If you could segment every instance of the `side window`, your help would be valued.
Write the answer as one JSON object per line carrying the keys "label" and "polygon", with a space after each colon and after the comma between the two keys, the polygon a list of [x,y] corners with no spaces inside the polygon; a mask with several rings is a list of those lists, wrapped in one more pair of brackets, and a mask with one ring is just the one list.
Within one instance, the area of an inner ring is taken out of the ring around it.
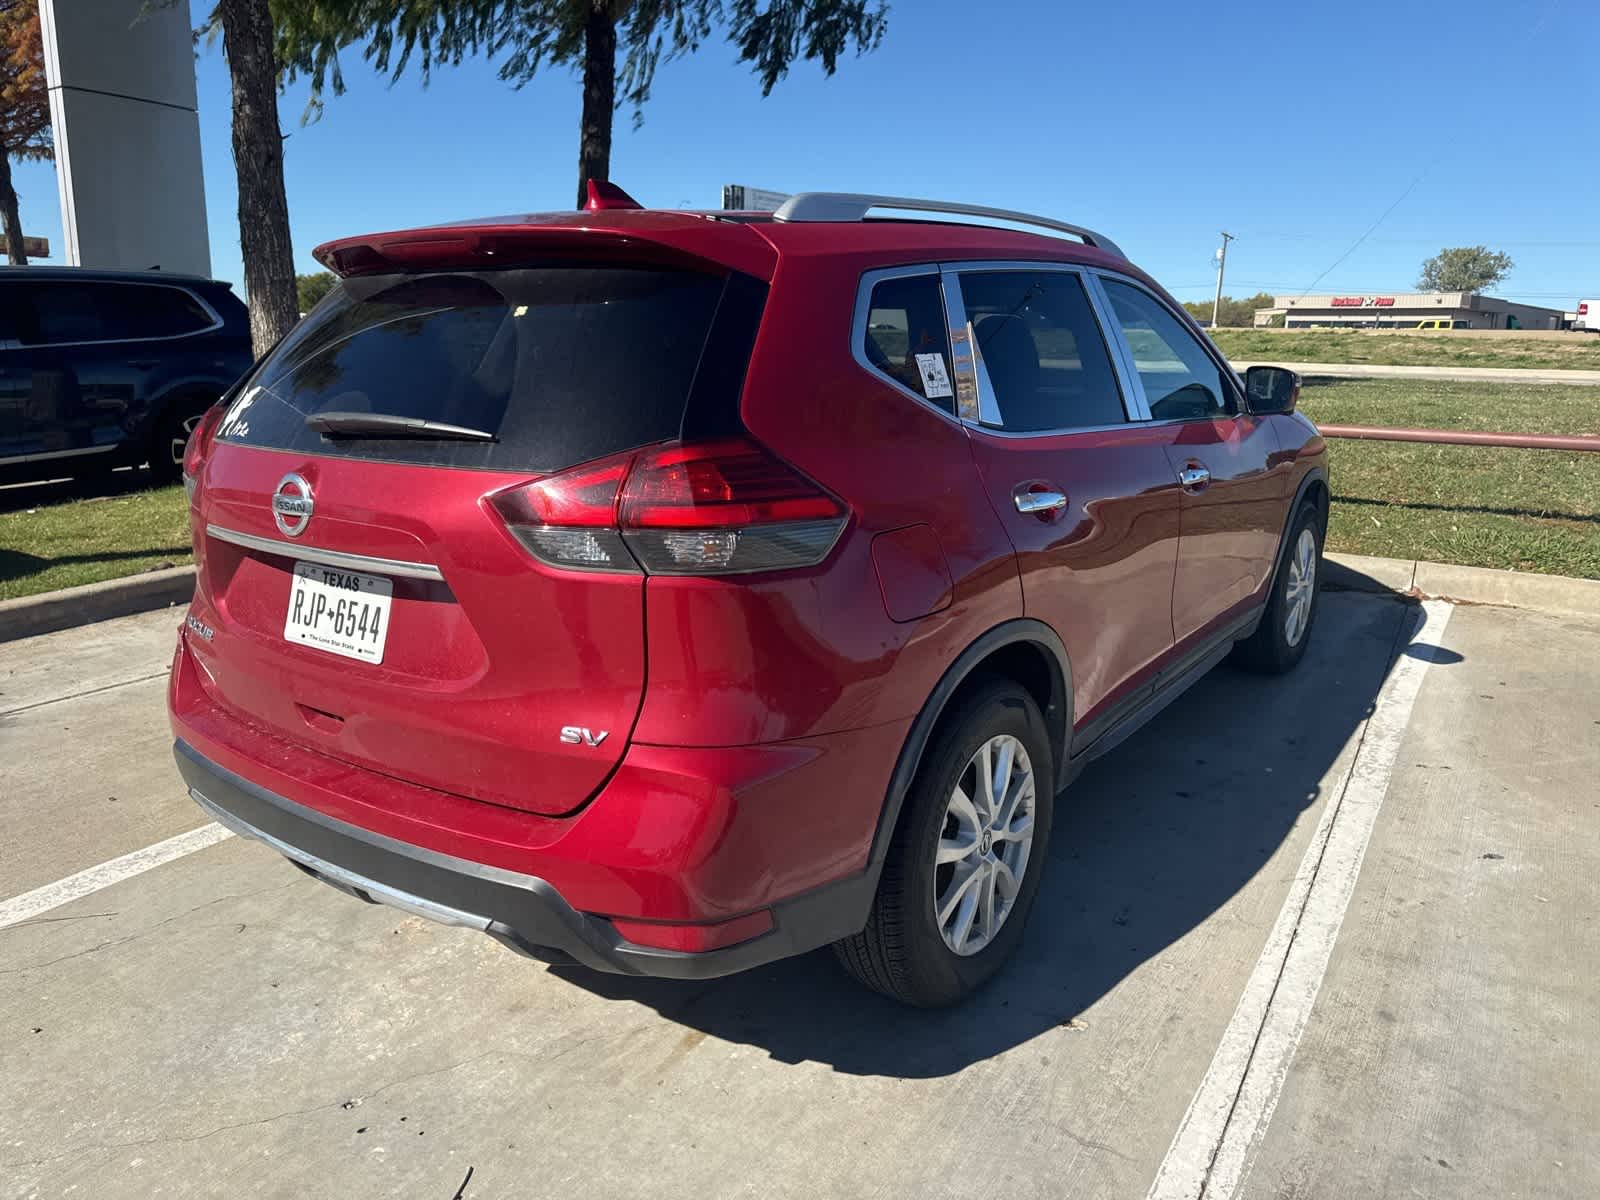
{"label": "side window", "polygon": [[122,339],[166,338],[197,332],[214,324],[214,320],[190,293],[178,287],[119,284],[105,288],[106,323],[114,331],[112,336]]}
{"label": "side window", "polygon": [[0,284],[0,342],[15,342],[21,339],[24,326],[21,313],[27,308],[26,288],[12,284]]}
{"label": "side window", "polygon": [[1156,299],[1138,288],[1106,278],[1102,281],[1135,362],[1153,420],[1208,418],[1237,412],[1234,396],[1215,363],[1187,329]]}
{"label": "side window", "polygon": [[1080,277],[1071,272],[1042,270],[967,272],[960,276],[962,296],[1003,430],[1022,432],[1092,427],[1124,422],[1126,414],[1110,355]]}
{"label": "side window", "polygon": [[861,350],[872,367],[947,412],[954,413],[954,397],[945,314],[938,275],[930,274],[882,280],[872,288]]}
{"label": "side window", "polygon": [[21,314],[21,339],[24,344],[39,345],[103,340],[110,336],[99,300],[98,289],[84,283],[39,283],[32,288],[28,310]]}
{"label": "side window", "polygon": [[69,283],[47,282],[30,286],[28,302],[18,306],[16,317],[21,342],[30,345],[165,338],[198,332],[215,324],[215,319],[188,291],[175,286],[111,283]]}

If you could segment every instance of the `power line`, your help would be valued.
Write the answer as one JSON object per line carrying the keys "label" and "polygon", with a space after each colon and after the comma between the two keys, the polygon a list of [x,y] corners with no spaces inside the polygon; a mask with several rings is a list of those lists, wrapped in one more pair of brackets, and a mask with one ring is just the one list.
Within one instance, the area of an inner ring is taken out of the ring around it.
{"label": "power line", "polygon": [[[1301,298],[1309,294],[1318,283],[1353,254],[1387,218],[1416,188],[1427,174],[1459,140],[1465,127],[1464,123],[1456,122],[1451,127],[1451,136],[1443,142],[1406,188],[1339,258],[1315,278],[1300,294]],[[1530,29],[1515,53],[1519,57],[1548,22],[1562,0],[1552,0],[1541,16]]]}
{"label": "power line", "polygon": [[[1488,240],[1498,247],[1517,248],[1600,248],[1600,241],[1586,240],[1507,239],[1491,236]],[[1404,236],[1369,238],[1370,242],[1383,245],[1407,246],[1430,245],[1438,235],[1433,233]],[[1252,240],[1283,240],[1304,241],[1315,240],[1325,235],[1306,233],[1248,232],[1244,235]]]}
{"label": "power line", "polygon": [[1330,273],[1350,257],[1382,223],[1415,189],[1432,166],[1430,162],[1411,182],[1400,196],[1392,203],[1384,211],[1353,244],[1328,267],[1321,272],[1300,294],[1300,298],[1304,298]]}

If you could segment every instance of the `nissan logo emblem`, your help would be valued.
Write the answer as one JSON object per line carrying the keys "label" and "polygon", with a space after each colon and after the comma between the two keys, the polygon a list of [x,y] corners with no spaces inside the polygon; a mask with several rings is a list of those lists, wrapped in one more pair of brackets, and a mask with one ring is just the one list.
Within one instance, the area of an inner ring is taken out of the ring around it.
{"label": "nissan logo emblem", "polygon": [[297,474],[291,473],[284,476],[277,485],[271,497],[271,507],[277,527],[285,534],[291,537],[299,536],[308,524],[314,510],[312,490],[304,478]]}

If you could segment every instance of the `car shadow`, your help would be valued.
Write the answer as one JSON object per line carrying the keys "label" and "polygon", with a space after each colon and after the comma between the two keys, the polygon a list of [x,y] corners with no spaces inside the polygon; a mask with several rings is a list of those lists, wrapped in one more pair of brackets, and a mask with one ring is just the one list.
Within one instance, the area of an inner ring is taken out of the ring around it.
{"label": "car shadow", "polygon": [[1418,626],[1418,604],[1392,595],[1333,593],[1321,601],[1315,638],[1298,670],[1267,679],[1225,666],[1216,669],[1131,739],[1094,764],[1059,797],[1046,874],[1019,951],[991,984],[966,1003],[942,1012],[911,1010],[859,987],[824,950],[723,979],[693,984],[600,974],[573,967],[552,967],[552,973],[606,1000],[647,1005],[668,1019],[732,1042],[757,1045],[782,1062],[824,1062],[842,1073],[915,1078],[945,1076],[1073,1021],[1141,965],[1204,922],[1260,872],[1308,808],[1320,798],[1325,776],[1372,707],[1398,651]]}
{"label": "car shadow", "polygon": [[87,563],[115,562],[157,556],[157,561],[143,570],[153,571],[175,566],[178,560],[191,553],[192,546],[178,545],[115,551],[45,557],[0,546],[0,582],[11,582],[28,578],[50,569]]}
{"label": "car shadow", "polygon": [[73,478],[7,483],[0,479],[0,513],[18,511],[79,500],[119,496],[146,490],[157,486],[146,468],[132,466]]}
{"label": "car shadow", "polygon": [[1565,512],[1548,508],[1492,506],[1466,503],[1440,503],[1409,500],[1382,499],[1341,495],[1336,498],[1339,504],[1388,509],[1491,515],[1582,523],[1600,524],[1600,514]]}

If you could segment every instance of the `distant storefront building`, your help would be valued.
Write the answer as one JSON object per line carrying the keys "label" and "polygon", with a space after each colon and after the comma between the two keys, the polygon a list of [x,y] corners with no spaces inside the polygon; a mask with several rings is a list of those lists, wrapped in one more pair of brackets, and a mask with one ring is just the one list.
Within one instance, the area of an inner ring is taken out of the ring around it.
{"label": "distant storefront building", "polygon": [[1492,296],[1470,293],[1446,293],[1380,294],[1376,293],[1309,296],[1276,296],[1273,308],[1255,310],[1255,326],[1275,324],[1274,317],[1281,316],[1287,328],[1332,327],[1359,327],[1509,329],[1559,329],[1563,327],[1563,310],[1516,303]]}

